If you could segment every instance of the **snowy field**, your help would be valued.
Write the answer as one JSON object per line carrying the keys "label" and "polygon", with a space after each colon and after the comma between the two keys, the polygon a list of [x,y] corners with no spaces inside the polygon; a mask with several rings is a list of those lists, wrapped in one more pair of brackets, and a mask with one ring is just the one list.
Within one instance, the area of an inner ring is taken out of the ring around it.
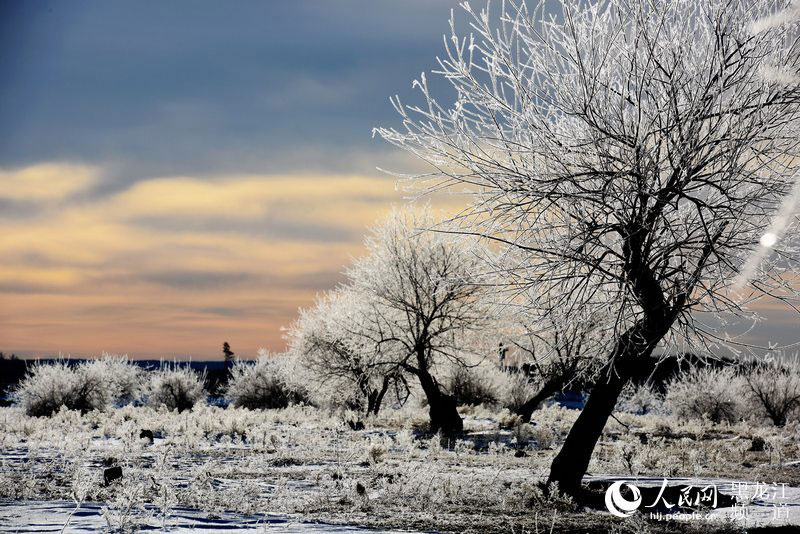
{"label": "snowy field", "polygon": [[[713,521],[647,521],[642,513],[626,519],[614,518],[600,505],[591,509],[543,494],[538,484],[546,478],[551,460],[578,412],[554,405],[538,411],[533,424],[520,424],[506,411],[463,407],[466,430],[463,439],[448,441],[419,433],[427,418],[425,409],[409,407],[367,420],[365,430],[351,431],[343,415],[307,407],[259,411],[203,406],[181,413],[131,406],[83,415],[64,410],[49,418],[28,417],[18,408],[2,408],[2,456],[0,460],[0,529],[4,532],[61,531],[78,532],[150,530],[224,532],[356,532],[359,525],[385,532],[398,530],[498,532],[568,532],[574,529],[623,532],[726,531],[743,526],[800,525],[800,472],[797,445],[788,429],[758,429],[768,446],[751,452],[753,428],[744,424],[681,423],[662,417],[620,414],[608,426],[586,481],[627,480],[641,487],[660,486],[666,473],[672,485],[718,485],[720,493],[730,494],[731,481],[785,483],[780,517],[775,518],[774,502],[757,495],[732,507],[711,511]],[[104,472],[110,466],[121,467],[122,478],[105,483]],[[143,430],[153,431],[154,440],[140,436]]]}
{"label": "snowy field", "polygon": [[[166,531],[176,533],[201,532],[207,534],[267,533],[271,532],[321,534],[358,533],[388,534],[393,531],[385,531],[346,526],[303,522],[294,517],[282,515],[268,514],[248,515],[228,513],[211,514],[197,510],[181,508],[176,508],[171,511],[169,519],[163,525],[156,520],[139,526],[142,531]],[[1,502],[2,520],[0,524],[4,532],[67,532],[78,533],[101,532],[109,527],[104,515],[103,505],[98,503],[85,503],[77,510],[73,502],[53,501],[37,501],[9,502]]]}
{"label": "snowy field", "polygon": [[[140,525],[141,530],[166,530],[170,532],[239,533],[251,532],[328,533],[366,532],[366,530],[353,527],[308,523],[301,522],[294,518],[282,515],[248,515],[227,513],[211,514],[192,509],[174,508],[164,526],[157,521]],[[8,532],[98,532],[109,528],[105,519],[103,505],[98,503],[84,503],[77,510],[75,503],[60,501],[26,501],[22,502],[2,502],[2,528]]]}

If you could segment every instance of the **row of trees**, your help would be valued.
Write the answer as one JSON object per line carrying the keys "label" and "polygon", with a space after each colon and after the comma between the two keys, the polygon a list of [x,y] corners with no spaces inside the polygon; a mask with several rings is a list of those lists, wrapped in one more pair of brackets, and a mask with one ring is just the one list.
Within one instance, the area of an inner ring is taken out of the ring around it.
{"label": "row of trees", "polygon": [[[627,385],[615,410],[641,414],[669,414],[686,419],[707,419],[716,423],[767,420],[779,428],[800,417],[800,367],[797,360],[783,354],[771,361],[750,362],[745,365],[710,366],[692,369],[665,383],[654,384],[649,382]],[[105,355],[98,359],[72,363],[64,361],[34,364],[12,395],[29,416],[49,416],[62,409],[85,412],[108,409],[113,405],[140,403],[182,412],[204,402],[207,395],[204,373],[195,372],[191,367],[167,364],[156,370],[148,371],[124,357]],[[236,363],[229,372],[229,380],[222,393],[229,405],[253,410],[280,409],[299,403],[339,409],[345,397],[331,397],[331,388],[309,388],[305,363],[295,359],[271,354],[261,349],[256,360]],[[520,412],[520,408],[542,392],[532,387],[528,376],[507,373],[492,363],[480,362],[470,367],[456,367],[442,383],[459,405],[488,404]]]}
{"label": "row of trees", "polygon": [[367,254],[346,271],[347,282],[318,298],[314,308],[301,311],[299,321],[289,330],[290,352],[309,372],[316,388],[329,397],[345,396],[338,402],[368,414],[377,414],[387,397],[394,403],[404,403],[413,387],[421,389],[430,411],[430,430],[456,433],[464,427],[456,408],[458,380],[452,381],[453,373],[484,365],[487,359],[494,365],[498,340],[507,340],[525,360],[525,378],[532,386],[519,390],[530,393],[514,407],[526,421],[544,400],[568,386],[570,381],[587,377],[594,371],[594,356],[600,348],[602,331],[600,317],[563,317],[555,311],[535,319],[526,292],[517,296],[509,306],[503,295],[506,283],[490,270],[494,252],[473,238],[449,232],[427,209],[396,211],[375,229],[366,242]]}

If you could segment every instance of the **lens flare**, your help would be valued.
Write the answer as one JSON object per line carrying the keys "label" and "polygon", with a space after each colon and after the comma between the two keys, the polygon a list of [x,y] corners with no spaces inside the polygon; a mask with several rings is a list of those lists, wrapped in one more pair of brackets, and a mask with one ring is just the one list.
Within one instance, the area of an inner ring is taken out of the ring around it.
{"label": "lens flare", "polygon": [[771,222],[768,229],[759,239],[760,246],[746,260],[739,274],[734,281],[734,288],[743,288],[755,277],[761,268],[761,263],[771,255],[771,248],[790,231],[800,211],[800,171],[796,171],[794,178],[794,186],[782,201],[778,212]]}
{"label": "lens flare", "polygon": [[775,245],[778,239],[777,235],[771,232],[767,232],[761,237],[759,242],[762,246],[766,248],[770,248]]}

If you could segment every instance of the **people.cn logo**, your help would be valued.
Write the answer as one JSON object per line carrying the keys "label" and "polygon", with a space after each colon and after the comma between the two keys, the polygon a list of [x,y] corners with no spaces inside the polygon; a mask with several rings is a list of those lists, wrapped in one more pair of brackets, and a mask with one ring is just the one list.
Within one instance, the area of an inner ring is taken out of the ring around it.
{"label": "people.cn logo", "polygon": [[[632,484],[622,481],[617,481],[608,488],[605,495],[605,503],[610,513],[614,516],[624,518],[633,515],[642,503],[641,493],[638,487]],[[628,486],[633,500],[628,500],[622,493],[622,486]]]}

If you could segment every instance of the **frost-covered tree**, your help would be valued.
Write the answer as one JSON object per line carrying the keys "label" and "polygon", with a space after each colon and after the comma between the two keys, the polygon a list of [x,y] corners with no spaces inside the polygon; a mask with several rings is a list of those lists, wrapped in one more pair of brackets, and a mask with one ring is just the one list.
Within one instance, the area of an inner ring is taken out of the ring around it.
{"label": "frost-covered tree", "polygon": [[789,302],[798,295],[791,273],[797,273],[798,252],[794,208],[800,192],[796,184],[800,82],[796,25],[762,23],[790,6],[789,0],[595,0],[588,2],[538,1],[533,8],[514,1],[476,13],[465,3],[473,34],[461,38],[454,24],[436,75],[456,93],[453,104],[442,104],[424,76],[417,82],[424,104],[412,107],[393,101],[403,121],[402,128],[379,128],[376,134],[430,163],[434,170],[416,178],[423,192],[452,187],[472,194],[472,210],[459,218],[463,232],[485,236],[525,259],[506,272],[512,283],[530,286],[548,298],[537,305],[563,311],[592,309],[611,301],[614,330],[603,360],[602,375],[553,463],[549,479],[566,492],[576,494],[599,436],[628,378],[652,364],[650,356],[658,346],[709,345],[728,341],[722,333],[700,322],[696,311],[750,319],[750,305],[765,294]]}
{"label": "frost-covered tree", "polygon": [[361,411],[368,415],[377,415],[387,394],[391,392],[399,393],[408,391],[405,379],[396,359],[373,342],[371,335],[376,322],[373,303],[347,286],[341,286],[319,297],[312,308],[300,311],[300,316],[289,332],[290,350],[309,372],[311,379],[317,383],[316,391],[322,391],[327,400]]}
{"label": "frost-covered tree", "polygon": [[438,223],[428,211],[396,211],[376,228],[366,242],[368,253],[346,271],[356,298],[361,300],[369,320],[363,323],[362,337],[365,343],[419,382],[429,405],[432,431],[456,432],[462,430],[463,424],[453,397],[445,391],[436,376],[437,367],[443,364],[466,365],[465,359],[471,350],[473,334],[482,333],[487,323],[488,311],[485,298],[486,286],[475,279],[483,269],[484,254],[472,239],[424,229],[434,228]]}

